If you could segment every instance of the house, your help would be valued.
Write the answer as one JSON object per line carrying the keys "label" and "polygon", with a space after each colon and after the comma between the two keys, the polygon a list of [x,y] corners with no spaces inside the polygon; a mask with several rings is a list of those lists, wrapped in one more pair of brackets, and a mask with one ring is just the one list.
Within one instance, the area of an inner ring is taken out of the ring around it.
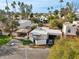
{"label": "house", "polygon": [[33,24],[32,23],[30,20],[20,20],[18,21],[19,25],[18,28],[21,29],[25,29],[23,28],[29,27]]}
{"label": "house", "polygon": [[48,20],[47,17],[42,15],[43,16],[41,16],[39,21],[45,23],[47,23]]}
{"label": "house", "polygon": [[54,40],[56,36],[61,36],[62,34],[63,33],[59,30],[51,29],[43,27],[39,27],[30,32],[30,39],[35,43],[33,44],[40,45],[53,44]]}
{"label": "house", "polygon": [[75,24],[67,22],[66,21],[63,25],[63,27],[62,31],[64,35],[72,35],[73,36],[74,35],[75,37],[77,29],[77,28]]}
{"label": "house", "polygon": [[30,27],[35,26],[38,25],[34,23],[30,20],[18,20],[19,25],[18,28],[21,29],[30,28],[28,27],[32,28]]}
{"label": "house", "polygon": [[30,29],[19,29],[16,31],[17,35],[15,38],[18,39],[24,39],[29,37],[29,32],[32,30]]}
{"label": "house", "polygon": [[75,14],[79,21],[79,11],[78,9],[75,13]]}
{"label": "house", "polygon": [[45,45],[46,44],[46,40],[48,37],[47,32],[45,30],[38,28],[34,29],[34,30],[30,32],[30,38],[34,43],[34,44],[39,45],[42,44],[40,45]]}
{"label": "house", "polygon": [[4,32],[5,27],[6,29],[6,25],[0,21],[0,35],[5,35]]}
{"label": "house", "polygon": [[79,35],[79,21],[73,21],[73,24],[77,25],[76,26],[77,31],[76,34]]}

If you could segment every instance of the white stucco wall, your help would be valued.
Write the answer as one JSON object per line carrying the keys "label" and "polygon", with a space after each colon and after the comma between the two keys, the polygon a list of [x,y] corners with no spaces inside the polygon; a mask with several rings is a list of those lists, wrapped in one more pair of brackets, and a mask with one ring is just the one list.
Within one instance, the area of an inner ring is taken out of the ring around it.
{"label": "white stucco wall", "polygon": [[[77,28],[75,28],[77,27],[72,25],[74,24],[63,24],[63,29],[62,30],[65,36],[66,35],[76,35]],[[67,31],[70,30],[70,32]]]}
{"label": "white stucco wall", "polygon": [[35,44],[38,45],[46,45],[46,41],[48,40],[35,40]]}
{"label": "white stucco wall", "polygon": [[30,33],[29,37],[32,42],[33,42],[34,38],[35,40],[35,44],[38,45],[45,45],[48,37],[48,35],[33,35]]}

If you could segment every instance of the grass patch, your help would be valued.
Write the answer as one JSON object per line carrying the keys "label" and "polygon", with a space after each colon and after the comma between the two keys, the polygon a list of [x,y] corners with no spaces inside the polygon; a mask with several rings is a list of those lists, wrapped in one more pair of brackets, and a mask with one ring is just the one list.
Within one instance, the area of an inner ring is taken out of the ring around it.
{"label": "grass patch", "polygon": [[0,36],[0,46],[7,44],[10,40],[10,37],[8,36]]}
{"label": "grass patch", "polygon": [[79,59],[79,38],[75,37],[76,38],[64,38],[61,40],[57,40],[59,41],[55,42],[55,45],[50,49],[50,53],[49,54],[48,59]]}
{"label": "grass patch", "polygon": [[24,45],[28,45],[32,43],[32,41],[28,39],[26,40],[21,40],[22,44]]}

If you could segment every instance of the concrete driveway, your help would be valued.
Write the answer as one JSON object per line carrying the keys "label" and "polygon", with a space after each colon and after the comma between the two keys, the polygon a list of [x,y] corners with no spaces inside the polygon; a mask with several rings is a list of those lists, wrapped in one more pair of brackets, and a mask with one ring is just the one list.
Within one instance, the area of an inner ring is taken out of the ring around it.
{"label": "concrete driveway", "polygon": [[38,48],[36,49],[31,48],[27,49],[26,53],[27,59],[47,59],[48,53],[48,49],[42,49]]}
{"label": "concrete driveway", "polygon": [[45,49],[39,48],[19,48],[11,54],[3,56],[0,56],[0,59],[47,59],[48,53],[49,53],[48,50],[50,49],[46,48]]}

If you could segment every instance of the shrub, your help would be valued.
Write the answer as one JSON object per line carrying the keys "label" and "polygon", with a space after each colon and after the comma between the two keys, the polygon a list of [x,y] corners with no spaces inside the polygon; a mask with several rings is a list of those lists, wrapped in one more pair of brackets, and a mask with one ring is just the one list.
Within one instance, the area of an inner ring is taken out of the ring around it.
{"label": "shrub", "polygon": [[28,39],[26,40],[21,40],[22,44],[24,45],[28,45],[32,43],[32,41]]}
{"label": "shrub", "polygon": [[8,36],[0,36],[0,46],[7,44],[10,40],[10,37]]}
{"label": "shrub", "polygon": [[43,23],[38,23],[38,26],[41,27],[43,26]]}
{"label": "shrub", "polygon": [[48,59],[79,59],[78,56],[79,58],[79,38],[68,38],[64,39],[64,38],[61,40],[57,40],[59,41],[55,42],[55,45],[50,49],[50,53],[49,54]]}

